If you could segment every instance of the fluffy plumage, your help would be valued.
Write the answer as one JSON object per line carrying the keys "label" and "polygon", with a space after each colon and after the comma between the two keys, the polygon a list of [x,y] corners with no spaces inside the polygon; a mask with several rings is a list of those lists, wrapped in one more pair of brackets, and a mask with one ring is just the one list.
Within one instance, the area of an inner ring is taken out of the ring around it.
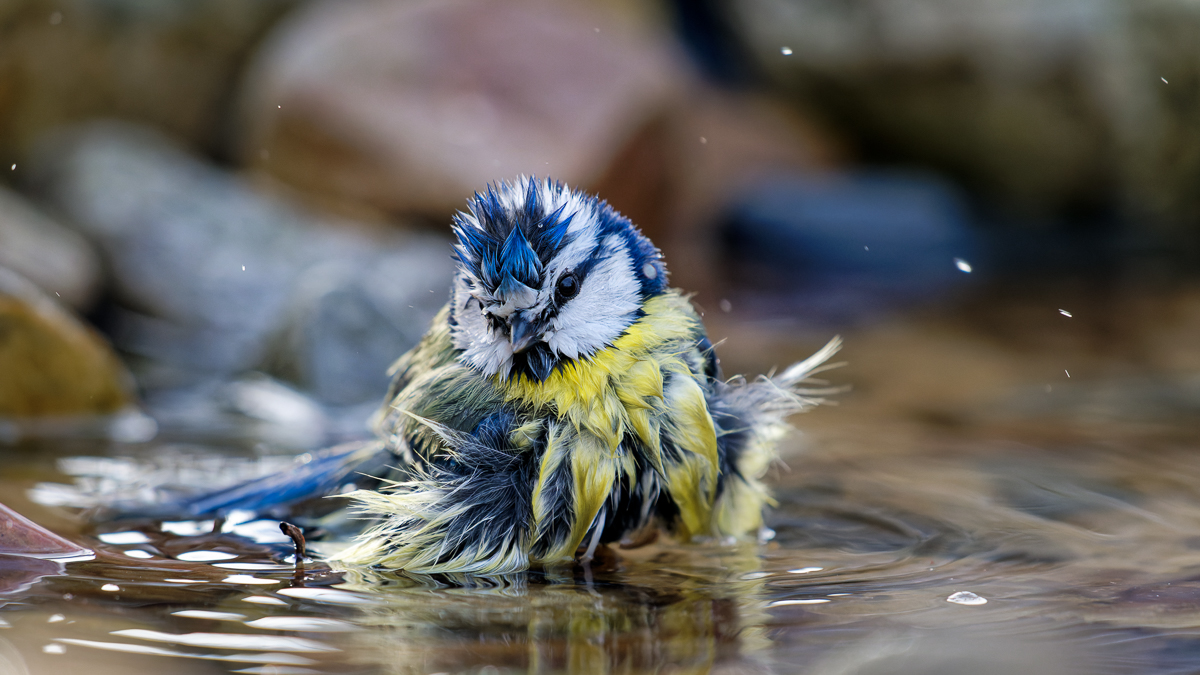
{"label": "fluffy plumage", "polygon": [[396,476],[380,489],[352,492],[358,511],[375,523],[338,557],[345,562],[424,572],[503,573],[590,556],[597,547],[657,523],[680,538],[754,536],[770,497],[761,480],[787,427],[785,418],[817,401],[798,386],[839,347],[836,339],[809,359],[772,378],[721,380],[717,358],[695,310],[680,292],[668,288],[660,253],[630,222],[601,201],[552,182],[523,178],[476,195],[454,221],[458,267],[449,302],[419,345],[393,365],[389,396],[373,425],[398,465]]}

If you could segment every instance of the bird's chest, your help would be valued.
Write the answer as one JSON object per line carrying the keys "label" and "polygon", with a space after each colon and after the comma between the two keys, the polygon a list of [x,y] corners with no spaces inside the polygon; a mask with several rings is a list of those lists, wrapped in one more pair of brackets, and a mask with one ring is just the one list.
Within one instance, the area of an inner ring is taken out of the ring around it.
{"label": "bird's chest", "polygon": [[629,450],[627,441],[632,434],[640,446],[657,445],[658,428],[652,421],[667,412],[664,391],[664,381],[670,378],[672,364],[648,354],[624,354],[616,350],[607,350],[586,361],[571,363],[557,370],[542,382],[533,382],[524,378],[510,382],[506,390],[506,398],[532,409],[533,414],[556,422],[574,435],[594,440],[591,446],[610,455],[623,454]]}

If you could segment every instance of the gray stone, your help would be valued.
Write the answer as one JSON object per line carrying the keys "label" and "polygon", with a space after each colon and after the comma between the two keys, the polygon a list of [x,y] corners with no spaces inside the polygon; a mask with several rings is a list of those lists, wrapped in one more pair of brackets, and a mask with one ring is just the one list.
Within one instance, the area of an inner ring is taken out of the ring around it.
{"label": "gray stone", "polygon": [[[448,239],[431,235],[407,236],[397,230],[371,230],[317,216],[280,195],[267,193],[231,174],[194,159],[167,138],[141,128],[115,123],[98,123],[66,133],[43,147],[35,170],[37,190],[98,244],[112,273],[115,296],[111,330],[115,344],[132,358],[141,385],[153,389],[196,387],[216,392],[211,385],[257,369],[283,374],[324,403],[344,405],[380,398],[386,389],[386,366],[415,343],[444,298],[452,271]],[[430,289],[441,289],[431,301]]]}
{"label": "gray stone", "polygon": [[76,309],[88,309],[98,295],[103,279],[99,257],[84,238],[36,209],[15,193],[0,187],[0,266],[8,267]]}

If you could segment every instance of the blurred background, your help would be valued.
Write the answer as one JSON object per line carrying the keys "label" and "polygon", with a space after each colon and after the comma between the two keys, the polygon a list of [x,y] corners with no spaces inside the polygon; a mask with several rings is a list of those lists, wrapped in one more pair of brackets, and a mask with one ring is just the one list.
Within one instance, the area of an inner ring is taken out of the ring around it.
{"label": "blurred background", "polygon": [[[260,658],[236,672],[659,672],[682,663],[693,672],[866,673],[1001,672],[1185,674],[1200,668],[1200,453],[1200,2],[1169,0],[0,0],[0,502],[95,551],[95,561],[46,560],[0,530],[1,672],[217,672],[238,658]],[[523,173],[552,177],[606,198],[663,248],[674,285],[693,293],[728,373],[760,374],[806,356],[840,333],[847,365],[823,375],[842,392],[800,419],[769,479],[780,502],[767,519],[776,540],[758,548],[656,546],[620,553],[620,566],[583,577],[532,574],[467,591],[426,579],[348,580],[338,587],[389,597],[389,611],[298,604],[306,588],[344,581],[317,564],[307,577],[278,562],[277,522],[97,523],[86,509],[133,496],[154,502],[166,488],[196,491],[291,466],[293,455],[369,434],[365,422],[386,391],[388,364],[416,343],[449,293],[449,218],[476,189]],[[230,648],[272,651],[292,632],[342,648],[319,657],[225,654]],[[276,611],[337,618],[369,630],[325,637]],[[114,637],[192,645],[187,661]],[[222,642],[218,630],[243,640],[275,625],[264,643]],[[92,648],[136,652],[127,659],[98,659]],[[42,542],[49,533],[0,512]]]}
{"label": "blurred background", "polygon": [[[290,445],[312,447],[363,434],[363,420],[384,392],[387,364],[414,344],[447,294],[449,218],[475,189],[522,173],[549,176],[601,195],[638,224],[665,252],[675,285],[693,291],[722,347],[727,370],[758,372],[783,363],[838,332],[864,335],[848,342],[848,378],[865,404],[890,385],[915,395],[893,404],[944,420],[960,414],[937,401],[962,403],[962,387],[1070,385],[1065,375],[1115,377],[1129,364],[1171,380],[1163,397],[1186,409],[1200,406],[1176,375],[1199,370],[1200,305],[1191,273],[1200,257],[1200,6],[1185,0],[697,0],[693,1],[273,0],[3,0],[0,4],[0,401],[0,436],[12,439],[70,430],[136,439],[158,432],[275,435]],[[101,424],[81,419],[135,409],[150,416],[119,415]],[[962,363],[947,365],[959,351],[976,371],[966,383]],[[945,383],[930,370],[958,375]]]}

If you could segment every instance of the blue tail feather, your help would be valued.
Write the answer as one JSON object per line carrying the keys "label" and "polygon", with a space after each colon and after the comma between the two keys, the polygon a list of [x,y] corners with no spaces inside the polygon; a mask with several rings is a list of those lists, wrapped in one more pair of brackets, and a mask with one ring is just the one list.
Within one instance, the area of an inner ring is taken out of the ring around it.
{"label": "blue tail feather", "polygon": [[387,472],[387,463],[394,460],[394,456],[376,441],[343,444],[311,455],[311,459],[289,469],[185,500],[179,505],[185,513],[194,516],[220,516],[235,510],[245,510],[261,513],[307,500],[339,493],[346,483],[376,482],[371,476],[381,476]]}

